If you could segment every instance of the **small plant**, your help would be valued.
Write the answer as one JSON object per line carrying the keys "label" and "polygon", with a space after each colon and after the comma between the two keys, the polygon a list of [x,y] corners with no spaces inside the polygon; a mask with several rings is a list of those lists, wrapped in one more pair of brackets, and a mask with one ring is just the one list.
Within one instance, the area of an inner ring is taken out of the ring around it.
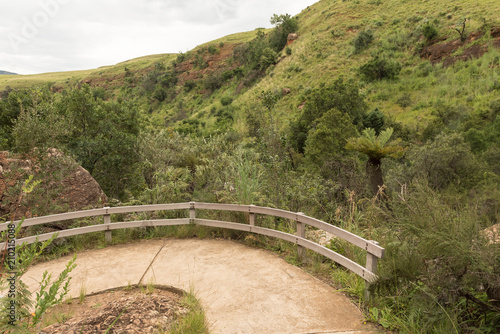
{"label": "small plant", "polygon": [[188,308],[188,313],[180,317],[178,322],[175,323],[168,333],[172,334],[195,333],[204,334],[208,334],[209,330],[207,322],[205,318],[205,314],[198,300],[195,295],[193,286],[191,287],[189,293],[185,293],[181,301],[182,305]]}
{"label": "small plant", "polygon": [[79,303],[83,303],[85,301],[86,293],[86,288],[84,284],[83,283],[80,289],[79,296]]}
{"label": "small plant", "polygon": [[147,284],[146,289],[146,293],[149,294],[153,293],[155,288],[154,279],[155,278],[151,277]]}
{"label": "small plant", "polygon": [[208,48],[208,52],[213,55],[217,54],[218,52],[219,54],[219,51],[216,46],[212,45],[211,44]]}
{"label": "small plant", "polygon": [[286,56],[287,54],[289,57],[292,53],[292,49],[291,48],[287,46],[285,49]]}

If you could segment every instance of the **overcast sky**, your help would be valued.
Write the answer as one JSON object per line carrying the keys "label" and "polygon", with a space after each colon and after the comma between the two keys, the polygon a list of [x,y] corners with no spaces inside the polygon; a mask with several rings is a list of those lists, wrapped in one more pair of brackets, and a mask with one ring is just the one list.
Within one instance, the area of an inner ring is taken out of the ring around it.
{"label": "overcast sky", "polygon": [[294,15],[319,0],[120,0],[0,0],[0,69],[21,74],[30,74],[60,71],[90,69],[113,64],[133,58],[152,54],[185,52],[205,42],[234,33],[252,30],[259,27],[271,27],[269,20],[273,13]]}

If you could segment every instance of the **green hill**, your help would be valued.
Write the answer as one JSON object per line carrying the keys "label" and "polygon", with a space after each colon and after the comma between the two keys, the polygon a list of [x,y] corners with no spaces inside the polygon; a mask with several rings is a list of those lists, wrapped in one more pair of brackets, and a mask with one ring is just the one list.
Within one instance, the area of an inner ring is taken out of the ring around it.
{"label": "green hill", "polygon": [[[195,201],[253,204],[304,212],[380,243],[387,249],[387,257],[379,263],[380,280],[372,285],[374,300],[363,301],[363,281],[331,264],[318,259],[310,270],[324,270],[365,306],[368,319],[392,331],[406,333],[490,333],[499,329],[500,253],[494,234],[500,217],[500,27],[499,1],[321,0],[295,17],[276,15],[270,19],[275,27],[231,35],[202,45],[186,53],[148,56],[94,70],[0,77],[0,149],[32,155],[54,146],[72,156],[96,178],[108,196],[118,203],[140,204]],[[362,263],[366,257],[335,239],[327,246]],[[297,262],[289,245],[265,239],[262,244],[284,254],[291,262]],[[41,191],[30,196],[54,199],[50,204],[33,206],[34,214],[48,214],[57,205],[55,198]],[[258,223],[288,231],[294,228],[287,221],[262,221]],[[245,239],[245,235],[205,230],[192,233]]]}

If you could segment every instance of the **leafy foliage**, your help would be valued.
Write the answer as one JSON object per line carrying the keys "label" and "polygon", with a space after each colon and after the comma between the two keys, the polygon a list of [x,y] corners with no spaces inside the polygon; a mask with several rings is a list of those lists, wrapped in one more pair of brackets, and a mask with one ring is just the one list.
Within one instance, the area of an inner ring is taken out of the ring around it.
{"label": "leafy foliage", "polygon": [[346,149],[359,151],[373,158],[380,159],[387,157],[398,158],[402,156],[405,151],[403,147],[399,145],[399,140],[396,140],[389,142],[394,130],[391,128],[386,129],[377,136],[374,128],[368,128],[363,131],[362,136],[357,138],[352,138],[346,142]]}
{"label": "leafy foliage", "polygon": [[321,87],[312,91],[308,96],[306,104],[303,111],[298,120],[291,124],[290,131],[290,140],[294,148],[299,152],[303,153],[309,131],[316,127],[323,114],[332,109],[337,109],[340,113],[348,115],[354,125],[360,124],[367,107],[365,102],[359,91],[358,86],[353,82],[345,82],[341,76],[330,85]]}
{"label": "leafy foliage", "polygon": [[298,27],[298,21],[289,14],[280,15],[274,14],[270,21],[272,25],[276,26],[274,30],[270,33],[269,40],[270,47],[276,52],[280,52],[286,45],[288,35],[297,31]]}

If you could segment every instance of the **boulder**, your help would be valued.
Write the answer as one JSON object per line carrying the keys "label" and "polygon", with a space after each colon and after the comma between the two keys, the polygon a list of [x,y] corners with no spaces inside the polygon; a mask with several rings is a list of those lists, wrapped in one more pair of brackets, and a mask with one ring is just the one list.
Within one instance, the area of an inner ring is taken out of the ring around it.
{"label": "boulder", "polygon": [[287,37],[287,44],[286,44],[287,46],[291,45],[294,41],[298,39],[298,34],[294,33],[290,33]]}
{"label": "boulder", "polygon": [[[0,216],[9,219],[19,219],[23,217],[29,217],[60,213],[104,206],[108,200],[102,189],[89,172],[79,165],[71,158],[66,156],[61,152],[55,149],[50,149],[45,153],[22,158],[7,152],[0,152]],[[26,193],[21,190],[25,180],[33,174],[33,180],[36,184],[32,192]]]}

